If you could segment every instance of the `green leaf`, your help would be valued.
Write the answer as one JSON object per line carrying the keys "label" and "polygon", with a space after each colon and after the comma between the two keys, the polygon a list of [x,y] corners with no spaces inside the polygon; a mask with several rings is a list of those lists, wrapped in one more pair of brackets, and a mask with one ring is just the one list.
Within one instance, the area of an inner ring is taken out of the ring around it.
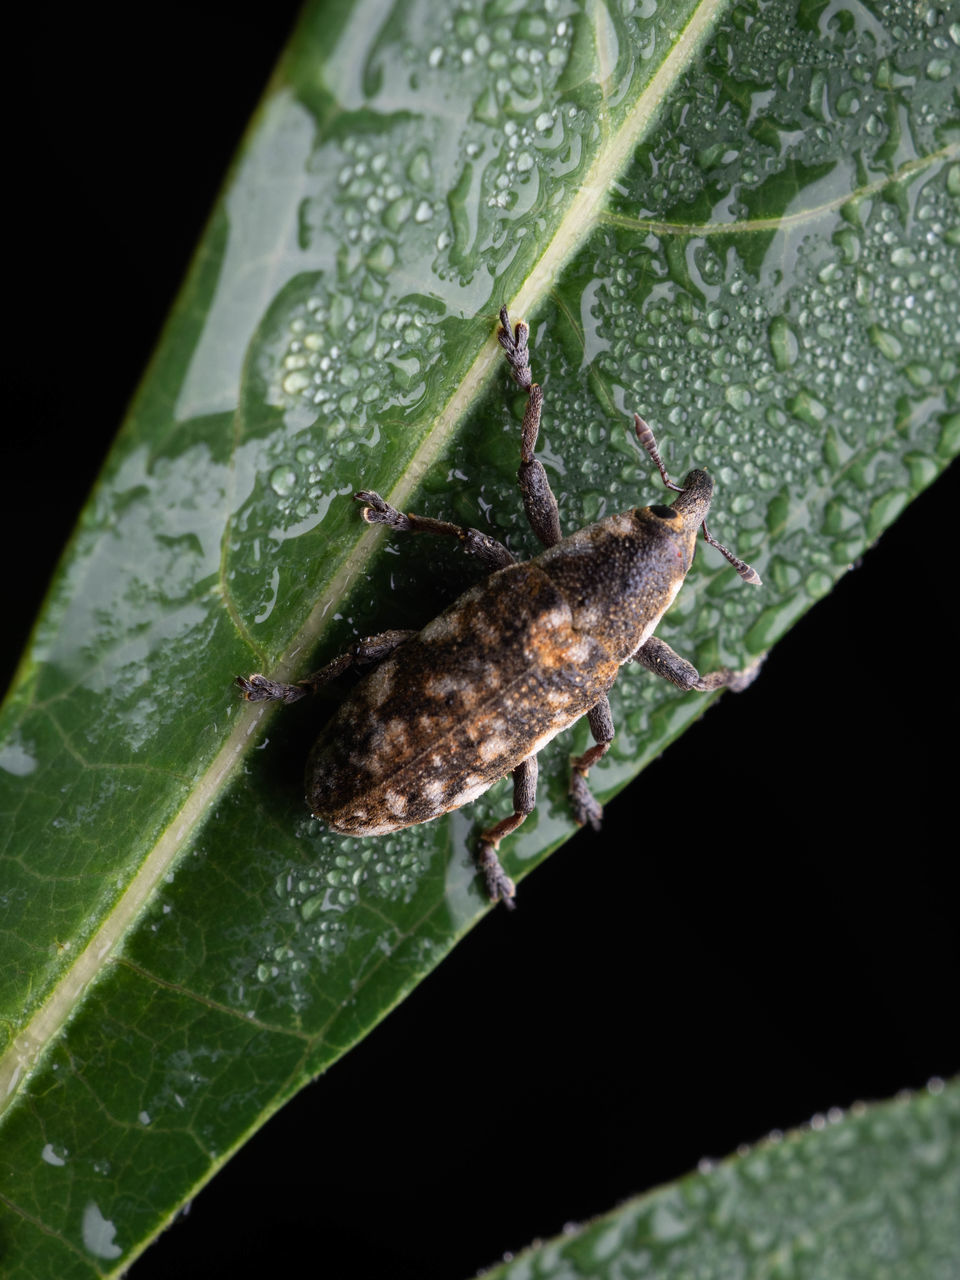
{"label": "green leaf", "polygon": [[[472,832],[506,808],[503,788],[449,819],[382,841],[344,841],[319,833],[303,812],[299,773],[311,733],[309,716],[240,706],[229,685],[236,671],[304,672],[361,632],[422,623],[477,574],[442,547],[395,546],[360,527],[349,494],[362,484],[423,512],[490,526],[529,551],[514,484],[519,407],[492,337],[501,300],[534,320],[534,370],[547,389],[544,448],[567,528],[636,503],[654,482],[623,426],[635,406],[653,423],[672,470],[710,464],[719,479],[713,530],[759,567],[768,587],[753,593],[705,549],[661,633],[699,665],[740,664],[771,645],[957,451],[954,309],[958,172],[955,110],[946,31],[901,14],[883,30],[803,4],[793,20],[710,4],[662,6],[652,15],[590,5],[563,14],[504,4],[439,25],[425,6],[308,7],[231,175],[144,384],[70,549],[4,712],[5,903],[10,913],[0,941],[8,1093],[2,1160],[14,1264],[40,1276],[120,1270],[263,1118],[358,1039],[429,971],[485,909],[469,863]],[[703,701],[627,678],[616,691],[617,744],[597,781],[609,796],[701,712]],[[567,834],[565,741],[544,754],[540,807],[506,851],[509,871],[523,875]]]}
{"label": "green leaf", "polygon": [[680,1276],[764,1278],[773,1276],[816,1277],[820,1280],[896,1280],[954,1276],[960,1266],[960,1238],[956,1229],[960,1190],[960,1085],[938,1086],[934,1094],[817,1118],[814,1130],[773,1137],[747,1153],[629,1202],[583,1229],[523,1252],[513,1261],[484,1273],[498,1280],[562,1280]]}

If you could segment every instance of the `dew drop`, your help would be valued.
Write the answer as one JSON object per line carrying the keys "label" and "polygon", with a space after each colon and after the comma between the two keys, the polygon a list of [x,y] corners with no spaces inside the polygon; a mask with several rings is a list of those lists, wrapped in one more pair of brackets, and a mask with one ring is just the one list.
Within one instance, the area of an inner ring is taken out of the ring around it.
{"label": "dew drop", "polygon": [[821,570],[815,570],[807,575],[804,581],[804,587],[808,596],[812,599],[818,599],[828,594],[832,586],[832,580],[829,574]]}
{"label": "dew drop", "polygon": [[403,195],[393,201],[387,208],[383,216],[383,223],[392,231],[399,231],[409,218],[413,208],[413,201],[411,197]]}
{"label": "dew drop", "polygon": [[745,410],[753,402],[749,388],[743,384],[732,384],[726,388],[724,393],[727,403],[738,412]]}
{"label": "dew drop", "polygon": [[324,908],[326,896],[326,894],[317,893],[308,898],[301,904],[300,913],[303,920],[308,923],[320,915]]}
{"label": "dew drop", "polygon": [[852,228],[846,227],[837,232],[835,239],[845,263],[853,263],[859,260],[861,252],[860,240]]}
{"label": "dew drop", "polygon": [[871,339],[885,358],[892,362],[896,361],[902,354],[903,349],[900,340],[891,332],[882,328],[878,325],[872,325],[869,331]]}
{"label": "dew drop", "polygon": [[283,390],[290,395],[295,395],[301,392],[310,386],[311,380],[310,374],[302,369],[297,369],[287,375],[283,381]]}
{"label": "dew drop", "polygon": [[818,426],[827,418],[828,412],[827,406],[806,389],[802,389],[788,404],[788,408],[798,418],[812,426]]}
{"label": "dew drop", "polygon": [[893,265],[899,267],[906,267],[915,264],[917,260],[914,251],[908,246],[899,246],[891,252],[890,259]]}
{"label": "dew drop", "polygon": [[778,371],[782,372],[793,366],[796,362],[799,350],[799,344],[795,333],[784,317],[778,316],[773,319],[769,328],[769,337],[775,364]]}
{"label": "dew drop", "polygon": [[298,475],[294,468],[288,465],[278,465],[271,473],[269,479],[270,484],[277,496],[287,496],[295,489],[298,479]]}
{"label": "dew drop", "polygon": [[926,74],[928,78],[934,81],[941,81],[947,78],[951,72],[951,64],[948,59],[936,57],[929,61],[926,67]]}

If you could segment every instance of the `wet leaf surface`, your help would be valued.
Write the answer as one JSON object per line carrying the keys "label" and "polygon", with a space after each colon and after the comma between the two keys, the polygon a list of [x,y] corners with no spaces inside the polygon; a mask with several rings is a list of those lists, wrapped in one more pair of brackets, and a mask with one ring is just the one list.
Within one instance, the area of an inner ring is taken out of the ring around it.
{"label": "wet leaf surface", "polygon": [[748,1278],[784,1273],[801,1277],[877,1280],[886,1276],[947,1277],[960,1265],[955,1216],[960,1194],[960,1169],[956,1158],[960,1136],[960,1092],[955,1084],[944,1091],[941,1082],[933,1095],[816,1118],[810,1131],[775,1136],[758,1147],[624,1205],[602,1219],[528,1251],[486,1274],[505,1280],[621,1276],[641,1278],[689,1274],[712,1278],[734,1274]]}

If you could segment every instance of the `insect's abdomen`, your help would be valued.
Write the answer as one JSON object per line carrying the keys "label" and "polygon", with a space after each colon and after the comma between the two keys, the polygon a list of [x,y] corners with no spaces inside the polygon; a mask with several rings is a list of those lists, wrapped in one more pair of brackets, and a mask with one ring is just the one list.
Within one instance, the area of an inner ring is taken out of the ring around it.
{"label": "insect's abdomen", "polygon": [[365,677],[333,716],[311,752],[306,771],[307,800],[314,814],[334,830],[356,834],[380,834],[425,821],[471,801],[592,707],[614,681],[618,664],[598,642],[571,629],[571,611],[559,589],[534,563],[514,564],[486,578]]}

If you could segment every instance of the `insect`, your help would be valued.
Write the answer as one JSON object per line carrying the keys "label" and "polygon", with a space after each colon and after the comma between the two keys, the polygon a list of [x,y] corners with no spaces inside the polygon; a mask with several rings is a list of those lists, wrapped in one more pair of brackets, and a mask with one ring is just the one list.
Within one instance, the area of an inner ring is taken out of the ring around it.
{"label": "insect", "polygon": [[595,743],[571,762],[570,798],[576,823],[600,826],[602,809],[587,785],[589,770],[606,754],[615,733],[607,694],[622,664],[633,660],[685,690],[742,689],[755,677],[759,662],[739,673],[722,669],[703,675],[652,633],[679,590],[693,560],[698,531],[731,562],[745,581],[760,584],[758,574],[710,536],[705,525],[714,485],[705,470],[690,470],[681,486],[670,481],[650,427],[634,414],[636,434],[676,498],[671,505],[640,506],[562,537],[558,509],[543,466],[534,455],[543,404],[542,388],[531,380],[527,323],[511,325],[504,306],[498,336],[515,382],[526,392],[518,479],[527,518],[545,551],[520,563],[506,546],[480,531],[398,511],[372,490],[356,493],[365,521],[401,532],[455,537],[490,573],[418,632],[395,630],[361,639],[324,667],[295,684],[282,684],[258,674],[235,679],[248,700],[295,702],[356,665],[373,665],[327,723],[311,751],[306,768],[306,800],[313,814],[335,832],[377,836],[429,820],[469,803],[509,773],[513,779],[513,813],[480,834],[475,858],[490,898],[512,906],[516,888],[497,857],[500,842],[518,827],[535,806],[539,750],[585,714]]}

